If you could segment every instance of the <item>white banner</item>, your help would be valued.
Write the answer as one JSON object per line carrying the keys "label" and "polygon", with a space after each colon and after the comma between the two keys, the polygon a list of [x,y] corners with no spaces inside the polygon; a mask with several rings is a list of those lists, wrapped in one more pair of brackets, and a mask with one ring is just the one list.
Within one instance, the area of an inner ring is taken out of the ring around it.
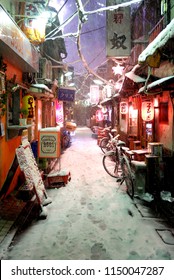
{"label": "white banner", "polygon": [[[106,47],[107,53],[107,57],[126,57],[130,55],[131,47],[131,33],[130,12],[130,7],[128,6],[126,7],[121,7],[115,10],[111,11],[107,11],[106,23],[107,27],[107,42]],[[128,1],[112,0],[107,0],[107,6],[115,5]]]}

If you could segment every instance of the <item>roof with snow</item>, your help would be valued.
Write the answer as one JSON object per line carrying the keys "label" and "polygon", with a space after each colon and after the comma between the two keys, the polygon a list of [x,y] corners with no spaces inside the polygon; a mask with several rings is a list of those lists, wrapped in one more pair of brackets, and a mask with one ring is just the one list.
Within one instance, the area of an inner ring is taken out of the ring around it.
{"label": "roof with snow", "polygon": [[147,91],[157,86],[161,85],[167,81],[174,79],[174,76],[167,76],[169,77],[165,77],[160,79],[153,82],[146,86],[148,87],[146,89],[145,86],[141,87],[138,92],[139,93],[143,93],[141,92]]}
{"label": "roof with snow", "polygon": [[127,77],[133,81],[133,82],[137,83],[141,83],[146,81],[147,80],[143,78],[133,73],[135,72],[131,71],[129,72],[128,72],[124,75]]}
{"label": "roof with snow", "polygon": [[138,59],[138,63],[144,63],[149,55],[153,55],[157,49],[158,49],[164,46],[168,41],[170,39],[174,37],[174,19],[172,19],[170,23],[166,26],[166,28],[161,31],[158,35],[147,47],[139,56]]}

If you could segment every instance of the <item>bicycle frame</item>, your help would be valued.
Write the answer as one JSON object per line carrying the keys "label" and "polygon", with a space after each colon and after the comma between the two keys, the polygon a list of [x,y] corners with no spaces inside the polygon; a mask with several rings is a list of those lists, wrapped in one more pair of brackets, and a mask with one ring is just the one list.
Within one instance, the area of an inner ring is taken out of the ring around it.
{"label": "bicycle frame", "polygon": [[118,141],[118,138],[115,150],[110,151],[106,153],[105,154],[103,158],[103,165],[106,172],[111,176],[118,179],[116,180],[120,182],[120,186],[124,181],[125,183],[127,188],[127,192],[132,199],[133,199],[134,195],[134,177],[132,172],[129,158],[126,155],[123,147],[125,147],[125,142],[121,141]]}

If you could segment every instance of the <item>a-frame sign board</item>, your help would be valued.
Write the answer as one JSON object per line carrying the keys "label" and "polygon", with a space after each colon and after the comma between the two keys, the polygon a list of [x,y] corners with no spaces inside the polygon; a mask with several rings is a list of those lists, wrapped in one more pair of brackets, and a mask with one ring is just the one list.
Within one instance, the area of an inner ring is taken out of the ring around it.
{"label": "a-frame sign board", "polygon": [[29,188],[33,187],[33,189],[36,195],[37,200],[41,208],[41,214],[42,216],[46,215],[45,208],[43,210],[43,206],[45,206],[52,202],[50,198],[48,196],[44,185],[43,180],[36,161],[33,154],[30,143],[28,141],[24,141],[16,150],[16,153],[20,168],[24,173],[26,181],[27,184]]}

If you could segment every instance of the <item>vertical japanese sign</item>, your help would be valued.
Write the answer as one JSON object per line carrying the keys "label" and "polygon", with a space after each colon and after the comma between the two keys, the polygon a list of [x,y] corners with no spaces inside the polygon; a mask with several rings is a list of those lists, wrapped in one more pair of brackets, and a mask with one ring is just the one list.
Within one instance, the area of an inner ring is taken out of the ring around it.
{"label": "vertical japanese sign", "polygon": [[[106,52],[107,50],[107,57],[126,57],[130,55],[131,47],[131,34],[130,11],[130,7],[128,6],[126,7],[121,7],[115,10],[111,11],[107,11],[106,15],[107,37]],[[120,4],[128,1],[112,0],[107,0],[107,6],[110,6]]]}
{"label": "vertical japanese sign", "polygon": [[97,85],[91,85],[90,88],[90,100],[91,104],[98,104],[99,100],[99,86]]}
{"label": "vertical japanese sign", "polygon": [[145,121],[152,121],[154,117],[154,106],[152,101],[143,101],[142,104],[142,119]]}

